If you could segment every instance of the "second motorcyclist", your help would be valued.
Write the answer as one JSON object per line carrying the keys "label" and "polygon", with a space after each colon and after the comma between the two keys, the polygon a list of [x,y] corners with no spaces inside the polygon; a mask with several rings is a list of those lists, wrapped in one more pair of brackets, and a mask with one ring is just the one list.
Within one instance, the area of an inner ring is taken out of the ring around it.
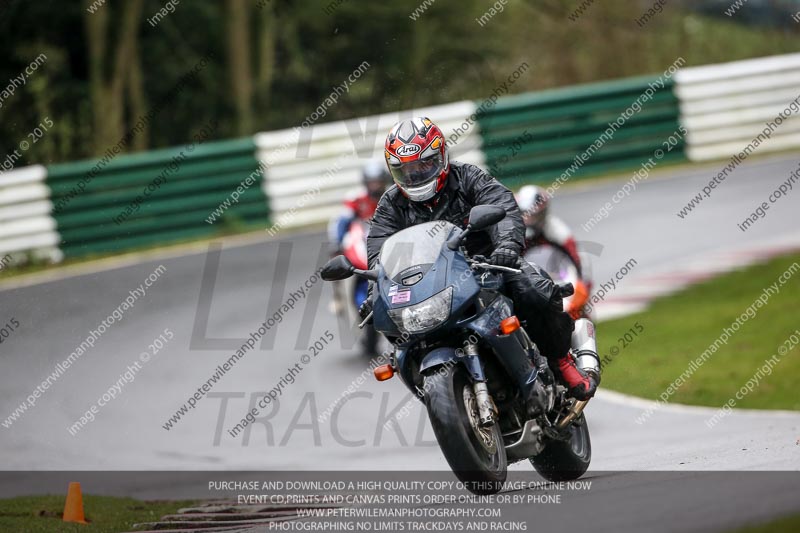
{"label": "second motorcyclist", "polygon": [[[344,207],[340,213],[329,222],[328,231],[332,257],[346,252],[346,242],[360,250],[359,255],[363,253],[364,246],[363,241],[365,231],[381,197],[391,182],[391,178],[383,159],[370,160],[362,169],[362,188],[348,195],[344,203]],[[347,302],[348,298],[343,283],[338,282],[333,285],[333,311],[342,316],[346,316]],[[364,355],[371,357],[375,355],[379,336],[372,327],[367,327],[362,338],[361,346]],[[352,302],[357,310],[361,306],[367,297],[368,282],[360,278],[355,280],[352,293]],[[366,257],[363,257],[364,267],[366,267]],[[361,241],[357,244],[353,239]]]}
{"label": "second motorcyclist", "polygon": [[517,202],[522,213],[525,230],[525,248],[529,249],[544,244],[550,245],[559,249],[569,256],[580,273],[581,269],[581,261],[573,234],[565,222],[551,213],[549,209],[550,198],[545,190],[535,185],[525,185],[516,194]]}
{"label": "second motorcyclist", "polygon": [[[552,275],[557,276],[564,271],[557,261],[558,257],[565,256],[572,263],[577,279],[570,279],[575,288],[575,295],[565,301],[568,312],[575,319],[589,316],[585,305],[589,298],[592,286],[590,274],[590,265],[582,262],[573,233],[565,222],[550,211],[550,197],[544,189],[535,185],[525,185],[515,195],[525,226],[525,258],[536,257],[540,263]],[[539,255],[539,250],[547,250],[548,246],[560,252],[546,260]]]}

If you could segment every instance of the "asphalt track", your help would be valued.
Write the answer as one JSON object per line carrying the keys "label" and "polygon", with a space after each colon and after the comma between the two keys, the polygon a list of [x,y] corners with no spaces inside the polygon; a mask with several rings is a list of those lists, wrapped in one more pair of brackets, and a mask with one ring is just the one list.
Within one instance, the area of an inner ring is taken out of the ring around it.
{"label": "asphalt track", "polygon": [[[14,317],[21,325],[0,347],[0,418],[1,422],[161,263],[167,270],[137,302],[10,427],[0,427],[1,470],[446,470],[421,406],[410,402],[409,414],[387,428],[385,424],[411,397],[397,379],[381,384],[369,378],[339,405],[337,417],[318,419],[366,369],[366,361],[356,354],[351,324],[340,325],[329,311],[330,286],[316,282],[302,301],[222,378],[168,431],[162,426],[268,316],[308,279],[326,255],[322,234],[302,234],[241,246],[212,246],[208,251],[131,265],[23,287],[0,287],[0,324]],[[634,421],[648,405],[609,394],[596,398],[587,410],[593,441],[593,472],[614,472],[603,495],[580,503],[598,511],[608,528],[623,530],[711,530],[800,510],[796,479],[792,498],[783,485],[751,483],[738,500],[726,488],[714,502],[717,519],[706,520],[700,529],[694,513],[674,514],[666,524],[652,511],[635,512],[625,522],[602,506],[609,499],[629,498],[628,511],[642,498],[669,500],[680,491],[666,483],[635,481],[633,471],[796,471],[800,469],[800,414],[737,412],[710,429],[705,426],[710,410],[665,407],[641,425]],[[625,280],[677,266],[715,250],[798,238],[796,191],[773,206],[765,217],[744,233],[736,226],[797,167],[797,155],[746,162],[683,220],[675,215],[718,171],[718,165],[664,172],[643,182],[588,234],[579,227],[617,191],[624,181],[609,181],[563,191],[552,208],[569,223],[593,255],[595,280],[608,279],[632,257],[638,264]],[[68,429],[140,356],[167,327],[175,335],[95,417],[73,436]],[[260,411],[256,422],[235,438],[226,433],[293,367],[328,330],[335,338],[283,389],[279,399]],[[176,481],[167,475],[139,495],[163,494]],[[0,496],[20,488],[22,472],[0,483]],[[782,338],[773,346],[759,347],[768,358]],[[743,504],[756,495],[762,498],[757,506]],[[796,279],[783,290],[798,291]],[[514,470],[531,470],[523,463]]]}

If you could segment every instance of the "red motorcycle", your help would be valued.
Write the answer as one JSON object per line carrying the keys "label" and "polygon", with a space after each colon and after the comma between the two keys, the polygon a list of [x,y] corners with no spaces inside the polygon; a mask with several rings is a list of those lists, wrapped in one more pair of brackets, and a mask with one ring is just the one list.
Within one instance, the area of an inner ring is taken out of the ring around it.
{"label": "red motorcycle", "polygon": [[[334,282],[334,295],[335,303],[334,308],[337,314],[351,321],[345,301],[349,301],[355,311],[354,317],[358,318],[358,310],[362,303],[366,300],[368,292],[368,280],[358,277],[353,277],[350,283],[346,282]],[[364,270],[368,269],[368,259],[366,243],[368,230],[367,222],[362,220],[353,220],[350,225],[342,241],[343,254],[356,268]],[[362,350],[365,355],[371,357],[377,354],[379,334],[370,323],[363,328]]]}

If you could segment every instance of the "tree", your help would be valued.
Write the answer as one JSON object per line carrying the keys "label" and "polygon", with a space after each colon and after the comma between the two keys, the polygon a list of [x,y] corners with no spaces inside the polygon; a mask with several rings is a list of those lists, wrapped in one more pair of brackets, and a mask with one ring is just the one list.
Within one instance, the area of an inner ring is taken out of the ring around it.
{"label": "tree", "polygon": [[253,109],[253,81],[251,63],[251,36],[249,16],[250,12],[250,4],[248,0],[227,0],[227,51],[231,94],[236,114],[236,134],[241,135],[252,133]]}
{"label": "tree", "polygon": [[[130,102],[131,116],[138,117],[145,109],[143,83],[139,58],[139,41],[138,37],[141,21],[143,0],[129,0],[125,3],[118,23],[119,31],[109,32],[109,21],[111,14],[111,6],[107,5],[90,12],[88,8],[93,0],[84,0],[84,16],[88,53],[89,88],[93,118],[92,146],[94,153],[101,153],[111,144],[124,137],[126,122],[126,102]],[[143,148],[148,145],[146,130],[133,139],[133,149]]]}

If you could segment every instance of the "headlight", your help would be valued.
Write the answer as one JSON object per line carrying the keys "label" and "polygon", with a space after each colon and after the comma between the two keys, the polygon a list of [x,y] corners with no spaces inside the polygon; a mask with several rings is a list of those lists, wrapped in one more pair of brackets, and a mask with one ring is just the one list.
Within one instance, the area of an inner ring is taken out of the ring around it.
{"label": "headlight", "polygon": [[400,328],[412,334],[420,333],[434,328],[446,321],[450,314],[453,292],[452,286],[417,304],[402,308],[389,310],[389,316]]}

